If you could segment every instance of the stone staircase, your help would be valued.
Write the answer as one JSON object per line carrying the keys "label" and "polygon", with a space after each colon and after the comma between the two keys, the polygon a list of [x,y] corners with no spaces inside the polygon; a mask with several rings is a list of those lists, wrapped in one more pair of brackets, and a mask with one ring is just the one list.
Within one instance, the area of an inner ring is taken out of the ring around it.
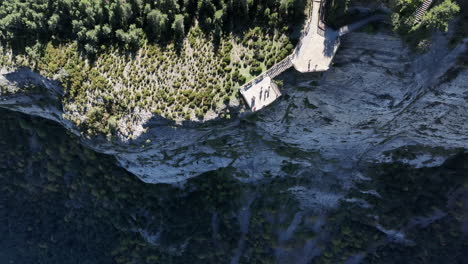
{"label": "stone staircase", "polygon": [[413,25],[420,22],[424,15],[431,5],[432,4],[434,0],[425,0],[421,6],[417,9],[413,15]]}

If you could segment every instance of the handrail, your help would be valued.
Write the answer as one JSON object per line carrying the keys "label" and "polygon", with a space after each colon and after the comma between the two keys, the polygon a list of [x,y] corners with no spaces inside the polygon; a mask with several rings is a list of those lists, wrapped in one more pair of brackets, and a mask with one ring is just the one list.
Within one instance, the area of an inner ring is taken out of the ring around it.
{"label": "handrail", "polygon": [[240,89],[245,91],[249,89],[254,83],[257,83],[263,79],[267,76],[271,78],[278,76],[278,75],[292,66],[291,55],[288,55],[287,57],[274,65],[267,70],[245,84],[240,87]]}
{"label": "handrail", "polygon": [[425,0],[417,9],[412,15],[413,19],[414,19],[412,22],[413,25],[419,22],[421,22],[420,21],[425,13],[429,8],[433,2],[435,0]]}
{"label": "handrail", "polygon": [[[253,84],[258,82],[267,76],[268,76],[272,79],[280,74],[292,66],[293,66],[292,60],[297,54],[300,48],[304,38],[308,35],[312,22],[313,10],[314,6],[312,3],[310,6],[308,18],[301,33],[300,39],[293,52],[285,58],[268,69],[250,81],[240,87],[240,91],[241,90],[247,91]],[[325,28],[320,28],[320,22],[325,26],[319,17],[319,25],[317,25],[317,31],[320,35],[324,36]],[[322,1],[320,8],[321,11],[322,6],[325,1],[319,0]],[[313,0],[311,1],[317,1]]]}

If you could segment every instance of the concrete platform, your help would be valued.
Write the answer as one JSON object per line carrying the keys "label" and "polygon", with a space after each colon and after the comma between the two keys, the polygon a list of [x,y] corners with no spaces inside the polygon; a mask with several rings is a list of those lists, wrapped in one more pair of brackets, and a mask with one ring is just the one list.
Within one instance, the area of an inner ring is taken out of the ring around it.
{"label": "concrete platform", "polygon": [[339,36],[337,32],[323,25],[321,27],[324,29],[320,29],[320,14],[319,14],[321,2],[320,0],[313,0],[312,15],[309,29],[305,36],[304,36],[296,49],[292,59],[293,65],[296,70],[302,73],[309,72],[319,72],[328,70],[334,56],[339,46]]}
{"label": "concrete platform", "polygon": [[275,101],[281,94],[276,84],[272,82],[272,78],[266,76],[249,86],[251,87],[246,87],[242,88],[240,92],[253,112],[257,111],[261,109]]}
{"label": "concrete platform", "polygon": [[324,37],[318,34],[312,34],[309,37],[305,38],[300,49],[298,51],[296,55],[293,59],[294,68],[298,71],[303,73],[308,72],[316,72],[327,71],[329,68],[334,56],[336,53],[339,46],[339,40],[336,36],[335,32],[325,32],[325,34],[333,36]]}
{"label": "concrete platform", "polygon": [[298,71],[302,73],[311,72],[320,72],[328,70],[340,44],[340,37],[365,25],[370,22],[384,19],[385,15],[375,15],[349,25],[343,27],[338,31],[328,27],[321,20],[320,14],[323,0],[313,0],[310,18],[307,22],[300,40],[293,53],[269,69],[240,88],[240,91],[252,111],[257,111],[270,104],[281,94],[277,86],[273,83],[271,78],[275,77],[287,69],[292,66]]}

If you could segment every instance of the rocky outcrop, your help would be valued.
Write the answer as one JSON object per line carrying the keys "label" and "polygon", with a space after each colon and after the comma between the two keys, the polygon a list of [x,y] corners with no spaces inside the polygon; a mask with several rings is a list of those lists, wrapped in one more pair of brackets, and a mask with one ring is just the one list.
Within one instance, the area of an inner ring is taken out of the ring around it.
{"label": "rocky outcrop", "polygon": [[[322,179],[320,192],[326,192],[326,181],[330,187],[339,179],[343,187],[349,186],[361,162],[390,159],[389,153],[404,146],[420,146],[421,157],[412,160],[419,164],[437,164],[458,148],[468,148],[468,70],[456,68],[457,59],[466,49],[466,42],[449,51],[444,36],[436,38],[432,50],[424,55],[411,54],[399,38],[389,33],[368,34],[353,33],[344,37],[333,66],[324,74],[299,74],[291,70],[279,76],[285,82],[282,91],[285,96],[268,108],[258,113],[225,121],[218,121],[195,126],[177,126],[156,116],[144,125],[148,131],[137,139],[126,143],[108,142],[102,139],[83,139],[83,143],[97,151],[115,156],[120,165],[147,183],[179,183],[204,172],[224,167],[233,167],[238,171],[240,180],[251,181],[268,176],[299,175]],[[78,133],[71,123],[63,119],[56,99],[61,96],[57,85],[29,71],[24,77],[20,71],[1,75],[0,82],[2,86],[25,86],[20,83],[29,82],[39,84],[51,92],[32,92],[26,88],[13,94],[3,94],[0,98],[0,106],[6,108],[55,120],[74,132]],[[432,152],[433,147],[441,147],[448,152]]]}

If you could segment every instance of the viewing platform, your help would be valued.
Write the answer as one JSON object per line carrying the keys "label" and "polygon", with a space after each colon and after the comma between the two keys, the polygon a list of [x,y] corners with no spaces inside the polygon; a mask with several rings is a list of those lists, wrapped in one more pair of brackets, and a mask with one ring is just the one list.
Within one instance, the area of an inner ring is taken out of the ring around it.
{"label": "viewing platform", "polygon": [[300,40],[293,53],[273,66],[268,70],[241,87],[240,91],[242,95],[252,111],[257,111],[274,102],[281,94],[277,86],[272,79],[293,66],[298,72],[305,72],[324,71],[328,70],[330,64],[339,44],[335,41],[338,39],[338,34],[332,30],[327,31],[325,25],[321,22],[320,15],[322,4],[322,0],[314,0],[310,12],[309,18],[304,29]]}
{"label": "viewing platform", "polygon": [[272,80],[269,76],[260,79],[251,87],[244,87],[241,91],[242,94],[252,111],[257,111],[261,109],[275,101],[281,94],[276,84]]}
{"label": "viewing platform", "polygon": [[[277,86],[272,79],[293,66],[297,71],[302,73],[327,71],[329,68],[340,44],[340,37],[369,23],[384,19],[385,15],[375,15],[336,30],[326,26],[323,21],[323,11],[325,0],[313,0],[309,16],[304,28],[300,39],[293,53],[264,72],[257,77],[240,87],[240,92],[244,98],[251,110],[255,112],[274,102],[281,94]],[[265,90],[267,95],[265,98]]]}

